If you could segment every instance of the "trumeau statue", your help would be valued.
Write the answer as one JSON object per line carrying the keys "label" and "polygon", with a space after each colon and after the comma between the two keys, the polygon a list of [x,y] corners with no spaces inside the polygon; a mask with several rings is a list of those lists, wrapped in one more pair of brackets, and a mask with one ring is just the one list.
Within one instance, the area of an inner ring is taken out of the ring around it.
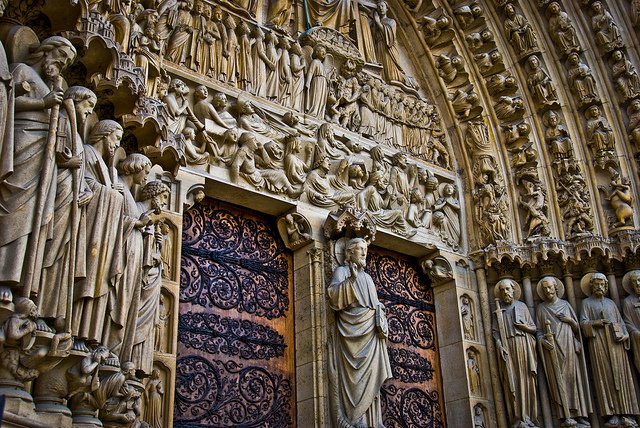
{"label": "trumeau statue", "polygon": [[588,297],[583,300],[580,318],[580,324],[588,346],[599,414],[608,417],[607,426],[636,426],[632,419],[634,415],[640,414],[637,397],[635,393],[634,378],[626,350],[628,346],[629,334],[616,304],[606,296],[608,292],[608,281],[605,275],[601,273],[587,274],[580,283],[583,291]]}
{"label": "trumeau statue", "polygon": [[497,349],[500,371],[510,424],[517,428],[536,427],[538,422],[538,414],[537,383],[536,379],[537,371],[536,344],[536,326],[526,305],[518,300],[521,293],[519,284],[511,279],[502,279],[494,286],[494,293],[496,305],[495,316],[493,322],[493,334]]}
{"label": "trumeau statue", "polygon": [[551,276],[546,276],[539,281],[536,290],[543,302],[538,305],[536,312],[536,319],[538,327],[538,340],[542,364],[544,368],[552,399],[556,407],[556,414],[562,421],[562,426],[574,426],[585,427],[590,426],[586,419],[590,411],[586,378],[582,372],[581,360],[583,351],[580,332],[580,328],[577,317],[573,309],[567,301],[561,299],[564,292],[564,286],[559,279]]}
{"label": "trumeau statue", "polygon": [[392,376],[386,342],[388,334],[388,328],[384,305],[378,299],[375,285],[370,275],[365,270],[368,243],[362,238],[355,238],[348,241],[345,247],[345,263],[334,271],[331,283],[327,290],[330,306],[336,313],[336,327],[330,351],[330,370],[335,370],[332,385],[332,412],[336,426],[351,427],[383,427],[380,397],[380,389],[384,381]]}

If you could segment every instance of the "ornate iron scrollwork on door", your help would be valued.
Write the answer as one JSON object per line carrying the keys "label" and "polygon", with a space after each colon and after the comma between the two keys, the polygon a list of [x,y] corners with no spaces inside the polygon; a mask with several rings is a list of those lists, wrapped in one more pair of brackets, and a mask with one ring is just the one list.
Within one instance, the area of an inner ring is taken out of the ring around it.
{"label": "ornate iron scrollwork on door", "polygon": [[386,308],[389,326],[389,355],[394,378],[383,384],[381,393],[385,427],[417,427],[444,428],[445,424],[438,353],[437,348],[435,311],[433,291],[426,279],[420,276],[418,266],[398,255],[375,248],[370,248],[366,267],[376,285],[379,298]]}
{"label": "ornate iron scrollwork on door", "polygon": [[290,306],[292,291],[292,258],[279,237],[275,222],[221,203],[206,200],[185,212],[184,216],[175,412],[174,427],[291,427],[295,418],[295,404],[293,345],[293,314]]}

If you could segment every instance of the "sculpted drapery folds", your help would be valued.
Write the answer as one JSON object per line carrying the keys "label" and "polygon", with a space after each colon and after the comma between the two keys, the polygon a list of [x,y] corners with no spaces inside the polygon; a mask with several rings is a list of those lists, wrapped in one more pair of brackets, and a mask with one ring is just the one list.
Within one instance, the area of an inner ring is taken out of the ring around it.
{"label": "sculpted drapery folds", "polygon": [[135,334],[135,330],[138,313],[138,306],[140,299],[140,290],[143,279],[142,274],[144,244],[143,243],[143,230],[150,221],[149,212],[142,212],[136,202],[134,195],[136,188],[145,184],[152,163],[146,156],[139,154],[132,154],[118,164],[119,181],[122,185],[124,201],[123,223],[124,227],[123,236],[124,247],[123,251],[125,267],[120,282],[118,301],[126,306],[127,312],[124,317],[125,322],[117,343],[113,344],[122,361],[128,361],[131,357],[132,339]]}
{"label": "sculpted drapery folds", "polygon": [[585,294],[589,296],[583,300],[580,318],[580,324],[588,346],[596,396],[598,413],[609,418],[607,426],[616,426],[620,423],[627,423],[622,426],[633,426],[627,416],[640,414],[637,398],[635,394],[634,378],[625,348],[628,347],[629,335],[616,304],[606,296],[608,292],[608,281],[605,275],[601,273],[593,273],[583,279],[581,285]]}
{"label": "sculpted drapery folds", "polygon": [[324,65],[324,61],[327,53],[326,49],[323,45],[317,44],[314,48],[311,62],[307,71],[305,83],[306,93],[306,110],[308,114],[319,117],[323,117],[327,100],[328,92],[328,82],[327,71]]}
{"label": "sculpted drapery folds", "polygon": [[[7,175],[12,172],[13,142],[14,122],[13,124],[14,108],[14,100],[15,96],[12,83],[12,76],[2,40],[0,41],[0,182],[4,181]],[[0,0],[0,18],[3,16],[4,10],[9,0]]]}
{"label": "sculpted drapery folds", "polygon": [[[143,256],[142,277],[137,316],[134,332],[134,336],[131,360],[135,366],[147,373],[152,373],[153,353],[155,347],[153,330],[159,319],[159,304],[161,291],[162,269],[162,261],[161,256],[164,239],[159,224],[148,222],[143,230]],[[170,190],[165,184],[157,180],[147,183],[141,190],[141,199],[138,203],[138,209],[143,213],[158,215],[167,204]]]}
{"label": "sculpted drapery folds", "polygon": [[377,59],[383,67],[382,74],[383,79],[388,82],[399,82],[405,84],[409,83],[400,63],[400,57],[397,45],[397,22],[392,18],[387,16],[388,8],[388,4],[384,1],[377,2],[377,8],[373,13],[372,32],[375,45]]}
{"label": "sculpted drapery folds", "polygon": [[586,418],[590,410],[587,385],[581,369],[582,344],[578,319],[573,309],[567,301],[561,299],[565,288],[558,278],[547,276],[540,280],[537,286],[537,292],[543,302],[538,305],[536,312],[539,346],[541,357],[552,399],[556,407],[556,415],[563,420],[563,426],[589,426]]}
{"label": "sculpted drapery folds", "polygon": [[516,428],[537,427],[537,393],[536,380],[537,372],[536,341],[535,337],[536,326],[526,305],[518,300],[521,293],[519,285],[513,279],[502,279],[494,286],[494,295],[496,299],[496,307],[493,326],[493,336],[497,346],[498,359],[510,424]]}
{"label": "sculpted drapery folds", "polygon": [[636,368],[640,373],[640,270],[634,270],[627,273],[623,279],[623,285],[625,289],[629,294],[625,299],[623,303],[623,311],[625,324],[628,331],[634,358],[634,363]]}
{"label": "sculpted drapery folds", "polygon": [[102,120],[95,125],[84,147],[84,159],[85,179],[94,196],[87,206],[87,262],[85,278],[77,282],[74,292],[74,300],[72,324],[72,334],[81,339],[86,339],[105,344],[111,343],[109,335],[113,326],[115,335],[124,324],[124,307],[116,302],[119,281],[123,271],[122,261],[123,235],[123,212],[124,202],[122,185],[117,182],[114,168],[108,166],[123,135],[123,128],[117,123],[110,120]]}
{"label": "sculpted drapery folds", "polygon": [[391,368],[386,343],[388,331],[384,306],[378,299],[375,285],[370,275],[365,271],[368,242],[360,238],[354,238],[346,243],[345,256],[345,264],[336,268],[330,285],[327,291],[330,306],[336,313],[336,327],[330,354],[330,366],[334,370],[333,399],[332,403],[336,426],[365,426],[379,428],[383,427],[379,393],[383,382],[392,376]]}
{"label": "sculpted drapery folds", "polygon": [[580,49],[575,29],[567,13],[561,10],[560,4],[556,2],[552,2],[547,8],[548,13],[550,14],[549,21],[549,26],[551,38],[552,38],[561,54],[567,55],[571,52],[579,51]]}
{"label": "sculpted drapery folds", "polygon": [[86,238],[84,232],[86,228],[86,215],[84,207],[90,200],[92,195],[84,180],[83,155],[83,144],[82,137],[87,117],[92,113],[97,100],[96,95],[89,89],[79,86],[68,88],[64,95],[64,107],[60,112],[59,129],[64,129],[67,138],[60,140],[61,144],[56,147],[57,171],[53,226],[56,233],[46,242],[41,284],[37,301],[42,318],[54,319],[59,317],[68,318],[71,309],[69,305],[75,279],[84,277],[86,262]]}
{"label": "sculpted drapery folds", "polygon": [[505,7],[505,13],[507,17],[504,22],[504,29],[507,37],[510,41],[516,54],[520,56],[529,52],[537,48],[536,36],[530,24],[524,16],[517,13],[512,3],[508,3]]}
{"label": "sculpted drapery folds", "polygon": [[[76,51],[72,44],[65,38],[54,36],[44,40],[23,63],[11,65],[14,87],[27,87],[30,91],[15,98],[15,111],[13,127],[14,141],[3,140],[0,174],[0,206],[2,213],[0,217],[0,259],[3,263],[0,275],[0,284],[14,287],[21,284],[25,295],[39,292],[39,282],[43,264],[43,253],[46,239],[53,233],[52,224],[56,190],[56,166],[54,162],[58,116],[63,97],[61,72],[75,59]],[[5,132],[0,138],[10,137],[10,133]],[[8,108],[6,103],[1,109]],[[5,120],[11,116],[7,113]]]}
{"label": "sculpted drapery folds", "polygon": [[640,270],[633,270],[626,274],[622,280],[622,284],[629,295],[623,300],[622,309],[624,316],[624,322],[629,332],[629,337],[631,344],[631,349],[633,352],[633,361],[639,373],[640,371]]}

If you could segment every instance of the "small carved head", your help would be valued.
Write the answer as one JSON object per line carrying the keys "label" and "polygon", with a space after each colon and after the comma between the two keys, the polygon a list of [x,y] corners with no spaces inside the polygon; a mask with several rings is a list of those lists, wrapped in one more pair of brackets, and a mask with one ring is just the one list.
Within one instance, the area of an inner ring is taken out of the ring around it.
{"label": "small carved head", "polygon": [[155,180],[146,184],[143,188],[141,194],[142,200],[145,201],[150,200],[152,208],[155,209],[157,214],[166,206],[169,200],[170,188],[161,181]]}
{"label": "small carved head", "polygon": [[640,296],[640,270],[634,270],[629,273],[629,282],[636,296]]}
{"label": "small carved head", "polygon": [[227,107],[228,102],[227,98],[225,94],[221,92],[218,92],[213,95],[212,100],[212,104],[216,109],[217,110],[221,110]]}
{"label": "small carved head", "polygon": [[38,308],[34,302],[28,298],[24,297],[17,297],[14,302],[15,308],[15,312],[21,314],[28,316],[29,318],[36,319],[39,317]]}
{"label": "small carved head", "polygon": [[76,50],[72,43],[66,38],[58,36],[52,36],[42,41],[40,45],[35,48],[27,60],[27,64],[34,65],[42,61],[42,70],[45,76],[49,78],[57,77],[65,68],[73,62],[77,54]]}
{"label": "small carved head", "polygon": [[327,50],[326,52],[326,47],[322,44],[316,44],[314,47],[312,57],[315,59],[324,60],[326,56]]}
{"label": "small carved head", "polygon": [[560,7],[559,3],[555,2],[553,2],[547,7],[547,11],[551,14],[554,15],[558,15],[560,12]]}
{"label": "small carved head", "polygon": [[111,157],[115,154],[115,150],[119,145],[123,135],[123,129],[121,125],[112,120],[102,120],[95,125],[91,131],[88,141],[89,144],[97,148],[101,152],[103,156],[108,155]]}
{"label": "small carved head", "polygon": [[147,177],[152,165],[152,164],[148,157],[139,153],[133,153],[119,163],[117,168],[120,175],[125,176],[134,175],[133,183],[140,185],[145,185],[147,181]]}
{"label": "small carved head", "polygon": [[380,15],[385,16],[387,16],[386,15],[388,11],[388,3],[384,0],[380,0],[382,1],[378,1],[377,6],[377,10]]}
{"label": "small carved head", "polygon": [[196,100],[202,100],[207,98],[208,96],[208,88],[204,85],[200,85],[196,87],[194,94],[194,96]]}
{"label": "small carved head", "polygon": [[364,269],[366,266],[366,260],[368,248],[368,242],[362,238],[353,238],[347,242],[345,249],[345,261],[348,263],[355,263],[359,268]]}
{"label": "small carved head", "polygon": [[590,281],[591,293],[597,297],[604,297],[608,292],[608,281],[605,275],[601,273],[597,272],[592,274]]}
{"label": "small carved head", "polygon": [[512,279],[503,279],[496,284],[496,288],[498,292],[498,296],[504,303],[508,304],[512,304],[515,300],[515,290]]}
{"label": "small carved head", "polygon": [[97,98],[94,92],[87,88],[82,86],[72,86],[67,89],[64,94],[64,99],[70,99],[74,101],[76,116],[82,124],[93,112],[93,110],[97,102]]}

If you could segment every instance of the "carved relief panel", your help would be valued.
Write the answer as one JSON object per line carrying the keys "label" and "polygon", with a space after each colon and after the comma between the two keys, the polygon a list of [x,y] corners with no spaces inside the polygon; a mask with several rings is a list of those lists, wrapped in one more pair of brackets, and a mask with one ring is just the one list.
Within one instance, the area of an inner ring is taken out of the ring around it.
{"label": "carved relief panel", "polygon": [[204,200],[187,211],[184,216],[178,348],[174,426],[228,427],[239,426],[291,426],[295,418],[295,399],[293,347],[292,280],[292,258],[279,238],[276,226],[268,220],[210,200]]}

